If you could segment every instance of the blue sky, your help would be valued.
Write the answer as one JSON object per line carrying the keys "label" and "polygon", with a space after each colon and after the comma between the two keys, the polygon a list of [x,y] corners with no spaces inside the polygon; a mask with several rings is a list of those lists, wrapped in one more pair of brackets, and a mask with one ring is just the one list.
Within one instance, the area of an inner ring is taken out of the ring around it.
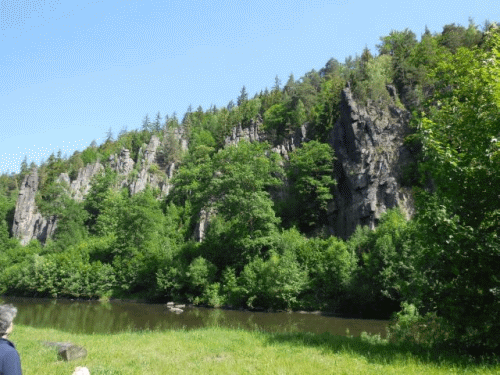
{"label": "blue sky", "polygon": [[485,20],[500,21],[499,0],[464,1],[460,0],[429,1],[291,0],[238,0],[172,1],[149,0],[1,0],[0,13],[0,173],[17,172],[24,156],[37,163],[60,150],[69,157],[76,150],[82,150],[95,140],[100,144],[111,126],[115,135],[125,127],[129,130],[140,128],[142,120],[147,113],[152,119],[159,110],[162,116],[175,113],[181,119],[188,106],[209,108],[211,104],[221,107],[236,99],[244,84],[251,97],[261,90],[272,87],[277,74],[284,84],[291,72],[296,79],[312,69],[319,70],[332,56],[342,63],[348,55],[360,54],[365,45],[374,53],[380,37],[388,35],[391,30],[411,29],[419,38],[427,25],[432,32],[440,32],[445,24],[456,23],[467,27],[469,17],[482,26]]}

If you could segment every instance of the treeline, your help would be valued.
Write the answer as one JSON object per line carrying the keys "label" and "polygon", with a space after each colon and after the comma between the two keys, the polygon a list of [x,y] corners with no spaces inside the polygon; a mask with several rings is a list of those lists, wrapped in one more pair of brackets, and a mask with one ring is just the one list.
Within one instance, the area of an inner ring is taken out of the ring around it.
{"label": "treeline", "polygon": [[[249,98],[244,86],[237,100],[222,108],[188,110],[180,122],[175,115],[150,121],[147,115],[140,130],[122,131],[115,139],[110,131],[105,142],[65,158],[53,155],[38,167],[40,182],[37,205],[44,214],[59,217],[55,236],[42,245],[36,240],[23,247],[9,235],[20,182],[30,169],[24,161],[19,175],[0,176],[0,293],[36,296],[99,298],[140,296],[156,300],[184,300],[195,304],[275,309],[319,309],[363,317],[386,317],[400,309],[397,338],[423,345],[449,345],[470,350],[498,352],[500,328],[500,240],[500,198],[497,191],[500,184],[500,33],[495,24],[485,24],[482,31],[471,22],[467,28],[448,24],[439,35],[425,31],[419,42],[409,29],[382,37],[376,57],[367,50],[342,64],[332,58],[319,72],[313,70],[296,82],[292,74],[283,87],[277,76],[274,86]],[[409,177],[417,204],[415,217],[408,222],[399,210],[388,210],[375,230],[359,227],[347,242],[329,235],[326,220],[334,186],[333,169],[334,154],[326,139],[339,115],[340,92],[348,83],[360,105],[400,106],[411,110],[414,133],[406,139],[421,149],[418,164]],[[141,153],[153,134],[161,138],[160,163],[151,165],[149,172],[164,175],[167,164],[179,165],[172,182],[176,188],[165,198],[152,187],[132,196],[127,189],[118,189],[118,175],[108,168],[93,179],[91,190],[82,203],[72,200],[65,185],[55,182],[60,173],[67,172],[73,180],[80,168],[95,161],[105,161],[125,147],[137,163],[128,178],[133,181],[140,169]],[[223,146],[233,126],[249,125],[253,121],[262,121],[269,142],[257,143],[240,142],[237,146]],[[284,160],[270,149],[307,121],[312,139]],[[179,131],[188,142],[189,150],[183,150],[178,142]]]}

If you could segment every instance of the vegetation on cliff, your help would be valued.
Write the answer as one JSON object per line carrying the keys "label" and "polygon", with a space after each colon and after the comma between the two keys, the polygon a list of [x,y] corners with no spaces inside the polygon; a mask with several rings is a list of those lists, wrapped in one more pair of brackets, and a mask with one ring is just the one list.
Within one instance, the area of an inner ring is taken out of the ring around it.
{"label": "vegetation on cliff", "polygon": [[[411,30],[395,31],[382,38],[375,57],[367,50],[342,64],[333,59],[318,71],[313,70],[296,82],[292,74],[283,88],[278,78],[271,90],[266,89],[249,99],[244,86],[236,102],[222,108],[188,110],[181,122],[174,116],[150,122],[146,116],[141,130],[122,131],[114,141],[111,133],[100,147],[96,144],[66,159],[53,155],[38,168],[40,186],[36,205],[43,214],[57,216],[58,226],[54,236],[43,245],[36,240],[23,247],[10,234],[18,190],[30,168],[25,161],[18,175],[0,175],[0,293],[44,296],[93,298],[139,294],[154,299],[174,299],[215,306],[225,305],[285,309],[295,308],[324,309],[352,315],[386,317],[405,306],[400,316],[400,339],[412,337],[418,344],[451,345],[477,351],[499,351],[500,315],[500,282],[497,272],[500,261],[500,199],[498,192],[500,169],[500,30],[494,25],[486,25],[482,31],[471,22],[468,28],[447,24],[441,34],[424,33],[419,42]],[[410,221],[397,209],[387,211],[374,231],[362,226],[346,241],[330,236],[327,219],[335,183],[333,168],[335,155],[327,139],[340,113],[341,92],[349,84],[358,105],[377,105],[383,112],[397,107],[412,110],[413,134],[405,140],[419,150],[418,163],[405,172],[405,185],[412,186],[417,205],[415,217]],[[151,186],[132,196],[110,168],[93,177],[92,186],[83,203],[74,201],[58,178],[64,171],[73,181],[81,168],[98,160],[104,163],[125,147],[136,164],[126,179],[133,180],[140,172],[145,149],[153,134],[161,140],[161,154],[147,172],[165,177],[167,168],[174,163],[173,191],[166,196]],[[235,126],[248,126],[261,121],[268,142],[244,142],[226,146],[225,141]],[[306,122],[310,140],[284,158],[272,151]],[[173,133],[181,130],[190,147],[184,151]],[[200,213],[207,224],[202,237],[199,233]],[[430,339],[423,331],[445,332]]]}

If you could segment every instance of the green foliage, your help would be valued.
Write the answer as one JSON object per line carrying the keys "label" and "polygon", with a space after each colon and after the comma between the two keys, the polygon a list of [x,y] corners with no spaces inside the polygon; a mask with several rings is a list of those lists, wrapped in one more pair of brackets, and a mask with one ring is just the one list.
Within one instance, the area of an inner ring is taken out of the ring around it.
{"label": "green foliage", "polygon": [[283,104],[277,103],[270,107],[264,114],[264,127],[267,131],[274,132],[277,134],[283,134],[285,130],[287,115],[286,110]]}
{"label": "green foliage", "polygon": [[69,248],[63,252],[40,255],[36,253],[25,257],[23,263],[16,263],[2,271],[1,282],[7,293],[20,295],[57,297],[61,296],[72,297],[95,298],[110,294],[114,284],[114,273],[111,266],[102,264],[98,262],[89,263],[88,255],[83,246]]}
{"label": "green foliage", "polygon": [[427,115],[422,114],[417,135],[422,143],[426,160],[421,165],[421,169],[432,177],[436,185],[436,191],[434,195],[419,194],[417,219],[422,254],[419,260],[419,269],[423,274],[419,302],[424,311],[433,311],[453,326],[453,334],[460,346],[476,350],[498,350],[499,346],[495,338],[499,329],[500,299],[498,295],[499,282],[494,265],[500,261],[499,231],[500,225],[498,190],[500,171],[497,156],[498,151],[497,140],[500,133],[500,104],[498,100],[498,77],[500,73],[497,62],[499,57],[500,39],[498,32],[494,29],[486,35],[481,49],[458,48],[454,55],[449,55],[438,64],[430,75],[437,80],[436,91]]}
{"label": "green foliage", "polygon": [[312,130],[315,135],[315,138],[321,142],[327,142],[328,136],[340,114],[340,107],[341,91],[345,86],[345,82],[337,71],[337,74],[328,76],[328,79],[323,82],[320,89],[317,100],[317,104],[312,109],[311,114],[313,118],[311,122],[313,125]]}
{"label": "green foliage", "polygon": [[299,263],[305,267],[308,271],[310,282],[305,299],[313,307],[334,311],[342,307],[351,288],[352,278],[357,267],[357,259],[353,251],[349,249],[345,242],[334,237],[330,237],[326,239],[313,238],[305,241],[303,245],[299,247],[297,256]]}
{"label": "green foliage", "polygon": [[97,233],[96,223],[98,218],[103,212],[107,211],[105,208],[104,203],[107,197],[111,192],[117,178],[117,173],[108,169],[97,174],[92,177],[90,190],[86,196],[84,206],[89,215],[89,219],[87,221],[87,225],[91,233]]}
{"label": "green foliage", "polygon": [[267,261],[257,256],[244,267],[239,280],[241,284],[243,292],[246,298],[246,305],[250,307],[270,307],[284,309],[289,309],[297,306],[297,298],[308,283],[307,272],[298,262],[295,255],[292,251],[285,250],[282,256],[272,251],[268,253]]}
{"label": "green foliage", "polygon": [[188,270],[186,274],[189,280],[190,285],[195,287],[199,287],[203,289],[209,285],[214,281],[215,274],[217,269],[214,265],[202,257],[201,256],[194,259],[188,267]]}
{"label": "green foliage", "polygon": [[242,122],[242,126],[247,126],[249,125],[251,120],[255,119],[258,114],[260,113],[261,107],[261,101],[257,98],[256,98],[244,102],[241,107]]}
{"label": "green foliage", "polygon": [[347,243],[349,249],[357,255],[360,261],[359,267],[355,273],[352,285],[352,298],[363,302],[359,308],[364,314],[382,316],[387,316],[398,308],[401,301],[406,300],[416,300],[416,288],[421,280],[420,272],[418,267],[419,247],[414,243],[416,235],[414,225],[407,221],[403,213],[398,209],[393,209],[383,213],[378,226],[374,232],[367,227],[358,227]]}
{"label": "green foliage", "polygon": [[388,341],[395,344],[408,347],[414,346],[418,346],[430,349],[438,345],[443,345],[450,340],[451,327],[441,318],[438,318],[435,313],[428,313],[422,317],[415,306],[406,302],[401,302],[401,311],[396,313],[391,322],[388,328]]}
{"label": "green foliage", "polygon": [[307,232],[316,227],[320,227],[327,224],[328,201],[332,201],[333,197],[331,190],[335,183],[333,176],[333,151],[328,144],[315,141],[311,141],[304,144],[299,148],[290,154],[290,162],[287,172],[292,188],[292,201],[289,206],[293,211],[292,215],[297,219],[300,229]]}
{"label": "green foliage", "polygon": [[353,89],[354,97],[365,103],[368,100],[377,101],[383,104],[388,104],[391,100],[390,96],[385,86],[393,81],[393,75],[392,56],[387,54],[383,54],[376,58],[372,58],[365,62],[361,71],[361,79],[355,82]]}
{"label": "green foliage", "polygon": [[11,223],[10,215],[15,207],[15,203],[10,199],[0,193],[0,251],[16,247],[17,245],[17,240],[10,238],[10,221]]}
{"label": "green foliage", "polygon": [[240,264],[260,251],[265,247],[279,220],[274,213],[272,200],[264,189],[281,183],[275,176],[282,173],[278,155],[266,152],[268,148],[267,144],[241,142],[236,146],[229,146],[210,157],[211,149],[198,147],[180,169],[174,179],[176,188],[171,197],[172,201],[182,204],[187,201],[191,202],[194,214],[198,215],[201,211],[217,213],[216,218],[211,222],[207,237],[203,244],[208,259],[220,268],[227,265]]}
{"label": "green foliage", "polygon": [[131,197],[125,205],[118,207],[119,217],[116,229],[116,242],[113,252],[113,265],[117,274],[117,280],[121,289],[127,291],[149,287],[155,283],[155,275],[159,262],[163,259],[162,255],[168,243],[163,237],[163,215],[159,203],[153,195],[151,190],[148,186],[146,189]]}
{"label": "green foliage", "polygon": [[98,151],[96,147],[92,147],[90,146],[85,149],[81,154],[81,159],[84,165],[92,164],[99,160],[99,155]]}
{"label": "green foliage", "polygon": [[406,29],[403,31],[391,31],[389,36],[380,38],[382,42],[380,45],[377,45],[380,55],[387,55],[391,56],[393,76],[393,80],[399,93],[400,93],[404,104],[410,104],[406,98],[407,93],[413,89],[417,82],[417,70],[411,59],[412,52],[418,43],[414,34],[410,29]]}

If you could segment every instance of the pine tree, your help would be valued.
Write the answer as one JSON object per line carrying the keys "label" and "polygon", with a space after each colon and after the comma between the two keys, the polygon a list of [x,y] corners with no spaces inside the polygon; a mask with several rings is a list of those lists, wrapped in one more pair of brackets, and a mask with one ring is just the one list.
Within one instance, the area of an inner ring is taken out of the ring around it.
{"label": "pine tree", "polygon": [[237,99],[237,104],[239,108],[243,104],[248,101],[248,94],[244,85],[241,90],[240,95]]}
{"label": "pine tree", "polygon": [[161,124],[160,126],[161,122],[162,119],[159,110],[156,116],[154,126],[154,130],[155,132],[159,132],[160,130]]}
{"label": "pine tree", "polygon": [[150,129],[150,120],[148,114],[146,114],[146,116],[144,118],[142,126],[142,129],[145,130],[149,131]]}
{"label": "pine tree", "polygon": [[104,142],[108,142],[113,141],[114,136],[113,135],[112,128],[110,127],[107,132],[106,135],[106,141]]}
{"label": "pine tree", "polygon": [[279,78],[278,79],[278,75],[276,75],[275,79],[275,83],[272,89],[272,91],[279,91],[280,89],[281,82]]}

